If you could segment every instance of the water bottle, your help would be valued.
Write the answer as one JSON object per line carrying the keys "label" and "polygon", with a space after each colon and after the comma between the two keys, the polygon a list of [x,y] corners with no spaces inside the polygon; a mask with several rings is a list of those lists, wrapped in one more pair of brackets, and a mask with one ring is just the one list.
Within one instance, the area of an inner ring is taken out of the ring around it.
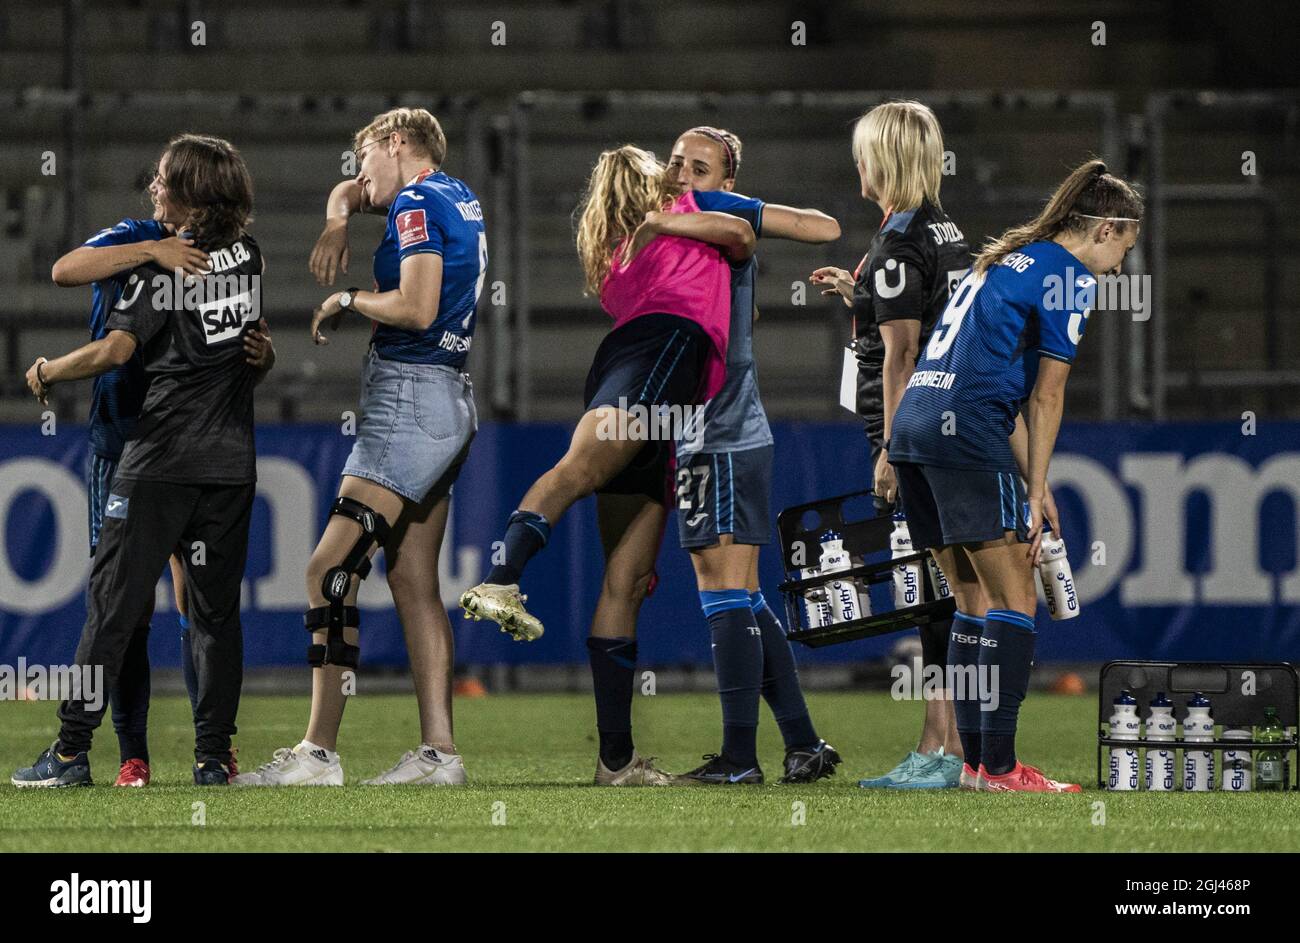
{"label": "water bottle", "polygon": [[935,600],[949,598],[952,594],[951,589],[943,572],[934,558],[931,556],[926,559],[928,573]]}
{"label": "water bottle", "polygon": [[[856,584],[850,579],[839,579],[831,582],[826,587],[830,602],[833,622],[838,623],[850,622],[862,617],[863,613]],[[821,543],[822,551],[819,563],[819,570],[823,576],[851,569],[853,565],[849,553],[843,549],[841,534],[829,530],[822,537]]]}
{"label": "water bottle", "polygon": [[[1222,752],[1222,772],[1221,787],[1222,791],[1239,792],[1251,791],[1252,765],[1252,755],[1250,750],[1225,748]],[[1252,735],[1251,730],[1246,728],[1234,727],[1230,729],[1224,728],[1223,740],[1250,740]]]}
{"label": "water bottle", "polygon": [[1158,747],[1150,745],[1174,740],[1176,735],[1176,722],[1173,715],[1173,705],[1163,692],[1158,692],[1149,704],[1150,712],[1146,721],[1146,738],[1148,745],[1145,756],[1144,783],[1147,791],[1174,791],[1176,779],[1176,749],[1172,747]]}
{"label": "water bottle", "polygon": [[[1261,791],[1279,791],[1285,789],[1287,784],[1285,769],[1285,750],[1272,748],[1260,750],[1256,758],[1256,790]],[[1275,743],[1283,743],[1285,736],[1285,731],[1278,717],[1276,708],[1270,707],[1265,709],[1264,724],[1256,730],[1255,739],[1262,742]]]}
{"label": "water bottle", "polygon": [[[805,620],[808,627],[813,628],[831,625],[833,621],[830,605],[824,587],[815,587],[804,592],[802,597]],[[820,571],[815,567],[810,567],[799,570],[801,579],[809,579],[818,576]]]}
{"label": "water bottle", "polygon": [[1211,702],[1201,692],[1195,692],[1188,702],[1188,713],[1183,722],[1184,758],[1184,768],[1183,787],[1185,791],[1212,791],[1214,778],[1214,754],[1212,750],[1198,750],[1193,748],[1193,744],[1213,740],[1214,724],[1211,714]]}
{"label": "water bottle", "polygon": [[[916,561],[895,566],[893,570],[894,594],[894,609],[901,609],[921,604],[921,565]],[[893,514],[894,527],[890,539],[891,555],[894,559],[914,553],[909,530],[902,512]]]}
{"label": "water bottle", "polygon": [[1081,610],[1063,540],[1052,533],[1050,526],[1044,520],[1041,544],[1041,561],[1039,565],[1039,573],[1048,610],[1052,620],[1065,620],[1077,617]]}
{"label": "water bottle", "polygon": [[[1109,774],[1107,788],[1112,791],[1136,791],[1139,787],[1139,758],[1137,747],[1112,747],[1109,752]],[[1136,701],[1128,690],[1123,690],[1113,703],[1114,711],[1109,720],[1109,737],[1117,739],[1138,741],[1139,737],[1139,720]]]}

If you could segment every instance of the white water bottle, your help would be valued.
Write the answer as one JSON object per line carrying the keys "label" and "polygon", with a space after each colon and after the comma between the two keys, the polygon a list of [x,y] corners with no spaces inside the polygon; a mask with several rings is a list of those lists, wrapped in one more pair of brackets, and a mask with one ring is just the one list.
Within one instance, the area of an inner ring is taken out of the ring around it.
{"label": "white water bottle", "polygon": [[[1133,747],[1110,747],[1107,789],[1113,791],[1136,791],[1139,787],[1139,763],[1138,750],[1135,742]],[[1137,741],[1139,737],[1139,720],[1136,701],[1128,690],[1123,690],[1113,703],[1114,711],[1109,720],[1109,737],[1116,739]]]}
{"label": "white water bottle", "polygon": [[[838,579],[827,584],[826,589],[829,599],[834,623],[848,622],[861,618],[863,614],[857,587],[851,579]],[[827,575],[851,569],[853,565],[850,555],[842,546],[842,537],[838,532],[828,531],[822,536],[821,545],[822,551],[819,563],[820,575]]]}
{"label": "white water bottle", "polygon": [[1212,791],[1214,779],[1214,754],[1212,750],[1195,749],[1193,744],[1213,740],[1214,722],[1211,715],[1211,702],[1201,692],[1197,692],[1188,700],[1188,713],[1183,722],[1184,758],[1183,783],[1184,791]]}
{"label": "white water bottle", "polygon": [[[830,605],[828,601],[825,587],[815,587],[804,592],[802,598],[806,623],[809,628],[814,628],[831,625],[833,621]],[[819,572],[816,566],[800,569],[800,579],[808,579],[818,576]]]}
{"label": "white water bottle", "polygon": [[[895,609],[901,609],[917,605],[922,602],[921,589],[921,577],[922,569],[919,562],[914,561],[893,567],[894,601]],[[903,514],[899,512],[893,515],[894,525],[890,540],[892,559],[909,555],[914,552],[909,530]]]}
{"label": "white water bottle", "polygon": [[926,559],[928,573],[935,600],[951,597],[952,593],[947,580],[936,560],[931,556]]}
{"label": "white water bottle", "polygon": [[[1225,748],[1222,752],[1222,774],[1221,787],[1222,791],[1239,792],[1252,791],[1252,752],[1247,749],[1231,749]],[[1250,740],[1253,734],[1251,729],[1235,727],[1231,729],[1224,729],[1223,740]]]}
{"label": "white water bottle", "polygon": [[1154,744],[1174,740],[1176,735],[1176,722],[1173,715],[1173,706],[1163,691],[1157,693],[1150,703],[1150,712],[1146,721],[1146,739],[1148,743],[1145,755],[1144,786],[1147,791],[1174,791],[1176,782],[1176,751],[1173,747],[1155,746]]}
{"label": "white water bottle", "polygon": [[1052,620],[1065,620],[1077,617],[1081,610],[1063,540],[1055,535],[1044,520],[1041,544],[1041,560],[1039,566],[1039,573],[1048,610]]}

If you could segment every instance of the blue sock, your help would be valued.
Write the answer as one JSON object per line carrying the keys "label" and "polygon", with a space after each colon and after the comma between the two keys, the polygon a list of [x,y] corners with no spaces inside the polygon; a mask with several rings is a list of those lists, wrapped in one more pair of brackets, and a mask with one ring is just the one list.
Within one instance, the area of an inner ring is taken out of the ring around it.
{"label": "blue sock", "polygon": [[178,620],[181,630],[181,663],[184,681],[191,705],[193,713],[197,711],[198,691],[198,682],[197,671],[193,658],[190,633],[190,622],[184,614],[178,614]]}
{"label": "blue sock", "polygon": [[612,638],[588,637],[587,642],[596,707],[600,758],[608,770],[617,771],[626,766],[633,756],[634,747],[631,731],[631,711],[634,688],[637,647],[635,639],[627,637]]}
{"label": "blue sock", "polygon": [[[1022,613],[1000,609],[990,609],[986,614],[980,654],[980,665],[987,677],[987,683],[997,691],[997,709],[982,712],[981,733],[981,759],[988,773],[996,776],[1009,772],[1016,766],[1015,739],[1019,708],[1026,694],[1032,665],[1036,636],[1033,617]],[[996,679],[991,670],[998,668]]]}
{"label": "blue sock", "polygon": [[954,701],[954,710],[957,728],[967,765],[977,772],[981,761],[981,714],[978,696],[977,671],[980,658],[980,638],[984,631],[985,619],[957,610],[951,623],[947,656],[947,663],[953,670],[953,689],[949,692]]}
{"label": "blue sock", "polygon": [[551,527],[543,516],[530,511],[516,510],[509,518],[506,532],[503,540],[505,557],[503,563],[493,566],[485,581],[490,584],[513,585],[519,583],[524,569],[530,559],[545,546],[550,537]]}
{"label": "blue sock", "polygon": [[763,640],[752,610],[748,592],[742,588],[716,591],[700,591],[699,598],[711,630],[712,650],[722,709],[723,729],[722,757],[741,768],[758,766],[756,744],[759,704],[763,675]]}
{"label": "blue sock", "polygon": [[794,656],[780,620],[767,604],[760,590],[750,594],[751,608],[761,632],[763,655],[763,671],[761,693],[771,709],[782,735],[787,752],[800,749],[812,749],[820,740],[812,723],[800,685]]}

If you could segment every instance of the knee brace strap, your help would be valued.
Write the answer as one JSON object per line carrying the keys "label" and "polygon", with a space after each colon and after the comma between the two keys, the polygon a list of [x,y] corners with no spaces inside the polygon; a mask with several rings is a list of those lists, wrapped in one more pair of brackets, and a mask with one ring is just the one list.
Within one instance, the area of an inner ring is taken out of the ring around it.
{"label": "knee brace strap", "polygon": [[332,664],[354,669],[358,667],[360,650],[358,646],[347,643],[343,636],[343,627],[359,628],[359,611],[357,607],[337,605],[341,611],[337,630],[333,625],[335,604],[309,609],[304,615],[304,627],[311,632],[327,629],[326,644],[309,644],[307,657],[308,663],[314,668]]}

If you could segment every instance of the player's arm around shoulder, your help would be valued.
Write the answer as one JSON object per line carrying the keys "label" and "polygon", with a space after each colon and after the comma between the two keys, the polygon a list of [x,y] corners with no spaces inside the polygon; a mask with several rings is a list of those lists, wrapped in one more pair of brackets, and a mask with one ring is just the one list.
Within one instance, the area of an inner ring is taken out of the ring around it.
{"label": "player's arm around shoulder", "polygon": [[[209,258],[207,253],[196,247],[188,236],[172,236],[162,240],[138,239],[128,232],[118,234],[118,227],[114,227],[60,257],[54,264],[51,271],[52,282],[61,287],[74,287],[93,283],[152,262],[167,271],[178,269],[190,275],[204,274],[208,270]],[[131,241],[116,241],[114,237],[129,237]]]}
{"label": "player's arm around shoulder", "polygon": [[840,225],[835,218],[816,209],[800,208],[768,203],[763,207],[761,234],[764,238],[780,238],[810,244],[823,244],[838,240],[841,235]]}
{"label": "player's arm around shoulder", "polygon": [[755,251],[757,239],[753,226],[746,219],[721,211],[702,211],[678,213],[651,211],[633,236],[631,259],[657,235],[667,235],[693,239],[718,246],[732,262],[746,261]]}

